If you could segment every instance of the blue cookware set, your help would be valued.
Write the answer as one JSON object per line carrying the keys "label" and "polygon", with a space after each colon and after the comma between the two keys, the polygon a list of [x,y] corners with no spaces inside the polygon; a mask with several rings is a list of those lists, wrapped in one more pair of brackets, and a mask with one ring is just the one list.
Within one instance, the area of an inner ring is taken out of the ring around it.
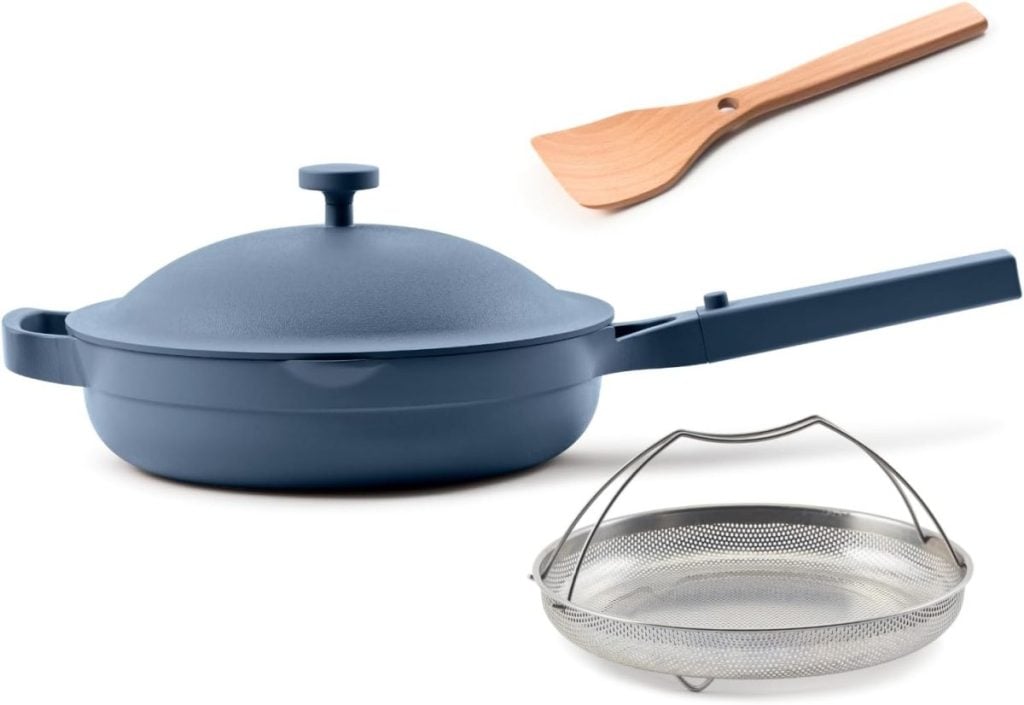
{"label": "blue cookware set", "polygon": [[[603,375],[710,363],[1020,298],[1017,264],[1010,252],[999,250],[734,301],[723,291],[710,292],[684,310],[638,321],[616,322],[612,305],[592,296],[558,289],[512,259],[467,239],[414,227],[355,223],[353,195],[378,185],[378,168],[357,164],[323,164],[299,169],[299,186],[324,194],[325,222],[242,234],[193,251],[152,274],[123,296],[67,312],[19,308],[2,317],[4,362],[17,375],[83,388],[87,410],[99,438],[120,458],[149,473],[196,484],[269,489],[390,488],[468,481],[533,467],[563,453],[584,433],[596,409]],[[832,422],[815,416],[760,432],[723,434],[676,430],[638,454],[599,488],[560,537],[540,553],[532,571],[549,621],[575,644],[617,663],[676,675],[689,690],[702,691],[714,678],[777,678],[826,674],[882,663],[929,644],[957,618],[973,568],[968,554],[952,541],[916,490],[880,455]],[[857,446],[883,471],[907,507],[909,522],[835,508],[765,505],[675,508],[610,519],[607,514],[633,479],[677,439],[726,444],[772,441],[821,426]],[[987,21],[971,7],[957,6],[914,25],[931,31],[942,14],[967,25],[942,41],[962,41],[984,30]],[[904,40],[929,53],[942,47],[914,29]],[[581,528],[581,519],[594,509],[597,522]],[[902,63],[919,55],[896,51]]]}
{"label": "blue cookware set", "polygon": [[556,289],[528,269],[493,250],[458,237],[418,228],[353,223],[353,192],[378,185],[377,168],[350,164],[326,164],[300,169],[300,186],[324,192],[327,213],[324,224],[279,228],[229,238],[193,252],[158,270],[121,298],[66,312],[17,309],[3,318],[5,360],[11,371],[43,380],[84,387],[88,413],[99,436],[117,455],[145,471],[190,482],[249,487],[304,488],[442,483],[494,475],[535,466],[565,451],[584,432],[596,408],[602,375],[631,370],[685,366],[719,361],[1020,297],[1015,261],[1007,251],[997,251],[737,301],[719,291],[705,296],[701,306],[640,321],[614,322],[612,306],[592,296]]}

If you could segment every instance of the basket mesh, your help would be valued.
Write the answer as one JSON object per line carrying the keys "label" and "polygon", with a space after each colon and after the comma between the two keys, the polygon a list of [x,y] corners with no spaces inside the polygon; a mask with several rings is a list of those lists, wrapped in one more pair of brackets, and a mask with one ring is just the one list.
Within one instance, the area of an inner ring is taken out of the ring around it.
{"label": "basket mesh", "polygon": [[902,656],[932,641],[953,622],[962,604],[964,573],[941,545],[850,527],[779,521],[680,524],[678,519],[686,514],[672,513],[657,528],[634,531],[620,529],[614,537],[596,540],[586,554],[571,606],[550,595],[564,596],[578,555],[579,540],[554,563],[545,579],[544,608],[550,620],[569,640],[600,656],[638,668],[686,676],[728,678],[775,678],[820,675],[870,666]]}

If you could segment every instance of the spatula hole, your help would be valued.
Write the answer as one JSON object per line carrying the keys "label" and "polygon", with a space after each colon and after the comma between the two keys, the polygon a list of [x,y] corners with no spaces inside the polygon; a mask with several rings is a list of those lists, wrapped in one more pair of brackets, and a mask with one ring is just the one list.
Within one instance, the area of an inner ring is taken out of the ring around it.
{"label": "spatula hole", "polygon": [[718,102],[717,107],[720,112],[730,112],[735,111],[738,107],[738,102],[733,98],[729,97],[725,97]]}

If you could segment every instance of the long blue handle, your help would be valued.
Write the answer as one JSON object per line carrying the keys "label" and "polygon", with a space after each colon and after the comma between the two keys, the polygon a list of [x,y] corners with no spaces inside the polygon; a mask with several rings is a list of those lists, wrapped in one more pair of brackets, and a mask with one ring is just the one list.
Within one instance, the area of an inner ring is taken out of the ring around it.
{"label": "long blue handle", "polygon": [[1009,252],[1000,250],[779,293],[745,299],[715,307],[702,307],[697,309],[707,361],[713,362],[881,327],[1018,298],[1021,292],[1015,260]]}
{"label": "long blue handle", "polygon": [[705,296],[705,307],[656,319],[614,325],[612,339],[601,346],[600,369],[603,373],[714,362],[1019,298],[1021,291],[1015,260],[1009,252],[1001,250],[731,302],[723,291]]}

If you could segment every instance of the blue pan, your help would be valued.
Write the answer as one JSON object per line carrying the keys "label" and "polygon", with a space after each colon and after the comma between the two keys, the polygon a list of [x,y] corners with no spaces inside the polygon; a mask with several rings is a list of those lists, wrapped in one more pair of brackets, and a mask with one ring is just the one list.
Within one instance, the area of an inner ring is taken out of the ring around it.
{"label": "blue pan", "polygon": [[374,167],[334,164],[300,169],[300,186],[325,193],[326,224],[268,230],[227,239],[191,253],[156,272],[123,297],[67,313],[19,308],[2,318],[6,367],[23,376],[85,388],[86,407],[97,433],[114,453],[144,471],[194,483],[265,488],[378,487],[463,481],[535,466],[563,452],[583,433],[595,412],[602,375],[632,370],[696,365],[742,356],[1017,298],[1021,294],[1015,261],[1007,251],[997,251],[733,302],[722,292],[710,293],[696,309],[638,322],[615,323],[611,306],[593,297],[557,290],[526,268],[488,248],[446,234],[404,227],[352,224],[352,193],[378,185]]}

